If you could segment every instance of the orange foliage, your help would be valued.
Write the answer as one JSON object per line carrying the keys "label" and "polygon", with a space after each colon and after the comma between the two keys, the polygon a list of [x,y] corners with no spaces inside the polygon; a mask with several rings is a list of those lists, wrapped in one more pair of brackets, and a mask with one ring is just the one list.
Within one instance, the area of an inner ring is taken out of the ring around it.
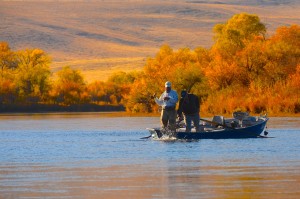
{"label": "orange foliage", "polygon": [[228,87],[237,82],[238,82],[239,74],[241,73],[240,70],[235,63],[228,63],[224,62],[218,63],[216,62],[212,64],[211,68],[207,68],[205,72],[205,74],[208,79],[209,85],[214,89],[219,90]]}
{"label": "orange foliage", "polygon": [[0,80],[0,104],[7,104],[14,103],[16,96],[15,88],[15,84],[10,80],[8,79],[4,79],[6,80]]}
{"label": "orange foliage", "polygon": [[288,81],[288,85],[295,90],[292,92],[298,92],[299,94],[300,90],[300,64],[299,64],[296,69],[296,72],[294,74],[290,74]]}

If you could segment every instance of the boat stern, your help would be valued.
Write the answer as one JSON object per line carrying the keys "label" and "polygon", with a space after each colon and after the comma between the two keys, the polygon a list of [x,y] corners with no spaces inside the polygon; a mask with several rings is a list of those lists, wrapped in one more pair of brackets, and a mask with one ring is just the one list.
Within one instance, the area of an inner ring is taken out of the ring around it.
{"label": "boat stern", "polygon": [[157,139],[161,138],[163,135],[161,131],[159,130],[161,129],[155,128],[147,128],[147,129],[150,133],[152,138]]}

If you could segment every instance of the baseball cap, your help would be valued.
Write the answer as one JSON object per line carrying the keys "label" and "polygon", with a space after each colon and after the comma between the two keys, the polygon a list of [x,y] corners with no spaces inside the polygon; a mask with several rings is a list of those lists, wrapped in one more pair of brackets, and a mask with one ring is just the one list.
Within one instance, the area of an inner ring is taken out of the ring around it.
{"label": "baseball cap", "polygon": [[165,87],[171,87],[171,82],[168,81],[165,83]]}

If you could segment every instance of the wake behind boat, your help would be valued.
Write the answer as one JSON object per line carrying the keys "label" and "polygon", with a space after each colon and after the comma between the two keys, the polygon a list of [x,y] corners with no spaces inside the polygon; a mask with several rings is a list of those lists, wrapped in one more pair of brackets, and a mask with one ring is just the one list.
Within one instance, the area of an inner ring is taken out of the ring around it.
{"label": "wake behind boat", "polygon": [[[197,132],[193,129],[192,132],[185,132],[185,127],[179,124],[178,123],[178,127],[174,133],[170,132],[168,129],[156,128],[148,128],[152,138],[155,139],[169,138],[182,139],[227,139],[246,138],[250,138],[265,137],[268,133],[266,130],[267,126],[267,122],[269,119],[266,115],[257,117],[251,116],[246,112],[233,112],[233,118],[226,119],[222,116],[214,116],[212,121],[200,119],[202,121],[200,131]],[[260,135],[263,133],[265,135]]]}

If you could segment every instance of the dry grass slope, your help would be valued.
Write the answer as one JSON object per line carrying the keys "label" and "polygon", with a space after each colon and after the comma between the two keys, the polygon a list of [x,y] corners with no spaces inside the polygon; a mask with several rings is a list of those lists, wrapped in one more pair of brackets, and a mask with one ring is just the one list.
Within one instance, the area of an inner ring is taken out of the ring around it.
{"label": "dry grass slope", "polygon": [[254,0],[250,1],[230,0],[198,0],[179,0],[175,1],[165,0],[157,0],[97,1],[74,1],[70,0],[60,1],[24,1],[0,1],[0,40],[9,42],[10,46],[15,50],[29,48],[41,48],[51,55],[53,59],[52,70],[54,72],[66,65],[82,70],[88,81],[105,80],[113,71],[118,70],[128,71],[141,69],[147,57],[155,55],[161,45],[168,44],[175,49],[183,47],[194,48],[200,46],[209,48],[213,42],[213,36],[212,29],[215,24],[224,22],[235,14],[243,12],[257,14],[267,26],[271,35],[277,27],[283,25],[297,24],[300,20],[300,2],[295,0],[284,1],[280,0]]}

